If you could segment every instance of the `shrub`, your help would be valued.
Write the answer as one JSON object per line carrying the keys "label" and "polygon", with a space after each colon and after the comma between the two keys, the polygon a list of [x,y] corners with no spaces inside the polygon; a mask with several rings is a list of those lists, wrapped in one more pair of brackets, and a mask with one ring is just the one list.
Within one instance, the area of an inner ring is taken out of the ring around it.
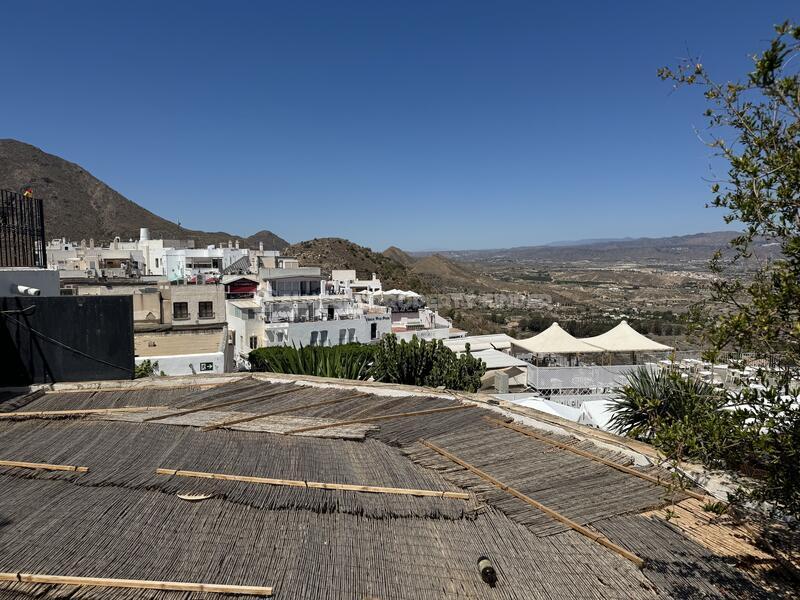
{"label": "shrub", "polygon": [[800,512],[800,412],[795,399],[799,390],[792,390],[790,394],[781,394],[772,386],[762,390],[746,388],[734,396],[703,382],[681,378],[678,373],[641,368],[629,374],[627,383],[619,391],[621,398],[615,401],[611,425],[617,432],[649,442],[664,453],[676,466],[684,459],[695,459],[710,467],[735,470],[749,477],[747,487],[739,489],[734,500],[750,500],[767,503],[772,509],[799,517]]}
{"label": "shrub", "polygon": [[481,384],[481,377],[485,371],[484,363],[470,354],[468,344],[466,353],[458,356],[439,340],[425,341],[413,336],[411,343],[404,340],[399,342],[393,333],[382,338],[376,349],[372,374],[376,381],[432,387],[442,386],[456,390],[477,391]]}
{"label": "shrub", "polygon": [[154,376],[159,374],[159,365],[158,361],[151,361],[147,359],[134,367],[134,378],[142,378]]}
{"label": "shrub", "polygon": [[335,378],[364,380],[369,378],[375,347],[361,344],[348,344],[331,347],[315,346],[257,348],[249,353],[249,360],[253,371],[267,371],[279,373],[309,375]]}
{"label": "shrub", "polygon": [[674,453],[712,463],[723,460],[728,447],[736,443],[735,413],[721,409],[728,401],[725,394],[711,384],[691,378],[684,379],[677,372],[641,367],[627,375],[627,383],[618,390],[621,397],[614,401],[614,415],[611,420],[611,428],[620,433],[652,443],[667,454]]}

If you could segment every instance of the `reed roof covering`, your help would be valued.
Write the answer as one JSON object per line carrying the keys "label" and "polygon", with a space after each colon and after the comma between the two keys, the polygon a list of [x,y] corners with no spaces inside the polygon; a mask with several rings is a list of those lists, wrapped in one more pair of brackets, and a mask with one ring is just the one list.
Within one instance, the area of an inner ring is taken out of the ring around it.
{"label": "reed roof covering", "polygon": [[[702,590],[706,597],[759,597],[763,588],[751,574],[731,566],[726,555],[724,573],[715,567],[722,558],[648,510],[665,506],[665,488],[497,424],[499,413],[440,394],[291,382],[272,382],[248,378],[216,385],[51,393],[5,404],[16,411],[146,407],[143,411],[82,416],[42,416],[0,420],[0,459],[89,467],[87,472],[0,467],[0,571],[95,577],[201,582],[273,587],[275,598],[346,599],[611,599],[683,597],[689,585]],[[143,599],[213,598],[210,594],[139,589],[110,589],[23,583],[1,583],[0,598]],[[641,555],[644,569],[427,448],[421,439],[437,445],[576,522]],[[156,474],[159,468],[297,481],[300,485],[272,485]],[[443,496],[422,496],[302,487],[303,481],[436,491]],[[632,463],[627,455],[564,435],[537,430],[540,435],[625,465]],[[297,435],[281,433],[274,428],[279,419],[314,420],[332,427]],[[483,582],[476,564],[480,556],[489,556],[498,574],[496,588]],[[370,419],[357,432],[335,424]],[[669,477],[652,466],[643,472]],[[244,424],[223,424],[245,418]]]}

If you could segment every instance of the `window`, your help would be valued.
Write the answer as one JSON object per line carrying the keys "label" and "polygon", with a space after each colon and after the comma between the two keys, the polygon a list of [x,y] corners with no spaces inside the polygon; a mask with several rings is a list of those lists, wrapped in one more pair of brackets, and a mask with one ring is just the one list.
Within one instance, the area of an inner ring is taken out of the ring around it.
{"label": "window", "polygon": [[250,349],[254,349],[258,348],[258,336],[250,336],[249,341],[249,345]]}
{"label": "window", "polygon": [[324,346],[327,345],[328,330],[322,330],[320,333],[320,345]]}
{"label": "window", "polygon": [[155,258],[155,267],[158,268],[159,268],[159,258]]}
{"label": "window", "polygon": [[199,318],[203,319],[214,318],[213,302],[209,301],[200,301],[199,304]]}
{"label": "window", "polygon": [[371,339],[374,339],[373,340],[377,338],[377,323],[371,323],[370,327],[370,331]]}
{"label": "window", "polygon": [[312,331],[311,334],[310,341],[310,345],[313,346],[317,345],[318,335],[319,337],[319,332],[317,331]]}
{"label": "window", "polygon": [[186,320],[189,318],[188,307],[188,302],[174,302],[173,305],[173,320]]}

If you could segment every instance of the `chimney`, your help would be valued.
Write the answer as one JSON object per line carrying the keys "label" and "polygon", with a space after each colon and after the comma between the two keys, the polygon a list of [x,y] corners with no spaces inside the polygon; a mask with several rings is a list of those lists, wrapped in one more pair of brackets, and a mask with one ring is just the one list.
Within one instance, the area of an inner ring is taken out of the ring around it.
{"label": "chimney", "polygon": [[228,248],[231,249],[232,247],[232,241],[230,240],[228,240]]}
{"label": "chimney", "polygon": [[95,246],[94,239],[92,238],[90,238],[89,242],[89,246],[90,248],[94,248]]}
{"label": "chimney", "polygon": [[240,244],[239,240],[236,240],[235,243],[235,247],[237,250],[240,249]]}
{"label": "chimney", "polygon": [[262,253],[264,249],[263,242],[259,242],[259,251],[262,251]]}
{"label": "chimney", "polygon": [[142,227],[141,229],[140,227],[140,241],[149,241],[149,228]]}

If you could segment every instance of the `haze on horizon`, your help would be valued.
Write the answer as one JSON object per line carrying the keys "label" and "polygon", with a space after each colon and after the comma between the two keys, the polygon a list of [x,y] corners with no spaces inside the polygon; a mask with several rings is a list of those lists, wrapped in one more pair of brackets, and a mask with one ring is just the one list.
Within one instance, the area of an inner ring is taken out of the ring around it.
{"label": "haze on horizon", "polygon": [[703,99],[688,89],[675,93],[655,76],[658,66],[672,65],[691,51],[720,78],[742,77],[752,65],[748,55],[765,45],[775,23],[799,16],[796,3],[705,2],[644,5],[630,0],[606,5],[586,2],[541,6],[528,2],[481,3],[450,0],[430,3],[320,2],[135,3],[49,2],[4,4],[4,22],[20,36],[6,43],[0,76],[19,87],[0,96],[0,137],[15,138],[77,163],[135,202],[186,227],[247,235],[266,228],[291,241],[337,235],[380,250],[392,244],[408,250],[498,248],[592,238],[655,237],[724,229],[721,211],[703,208],[709,199],[710,151],[698,141],[692,125],[702,126]]}

